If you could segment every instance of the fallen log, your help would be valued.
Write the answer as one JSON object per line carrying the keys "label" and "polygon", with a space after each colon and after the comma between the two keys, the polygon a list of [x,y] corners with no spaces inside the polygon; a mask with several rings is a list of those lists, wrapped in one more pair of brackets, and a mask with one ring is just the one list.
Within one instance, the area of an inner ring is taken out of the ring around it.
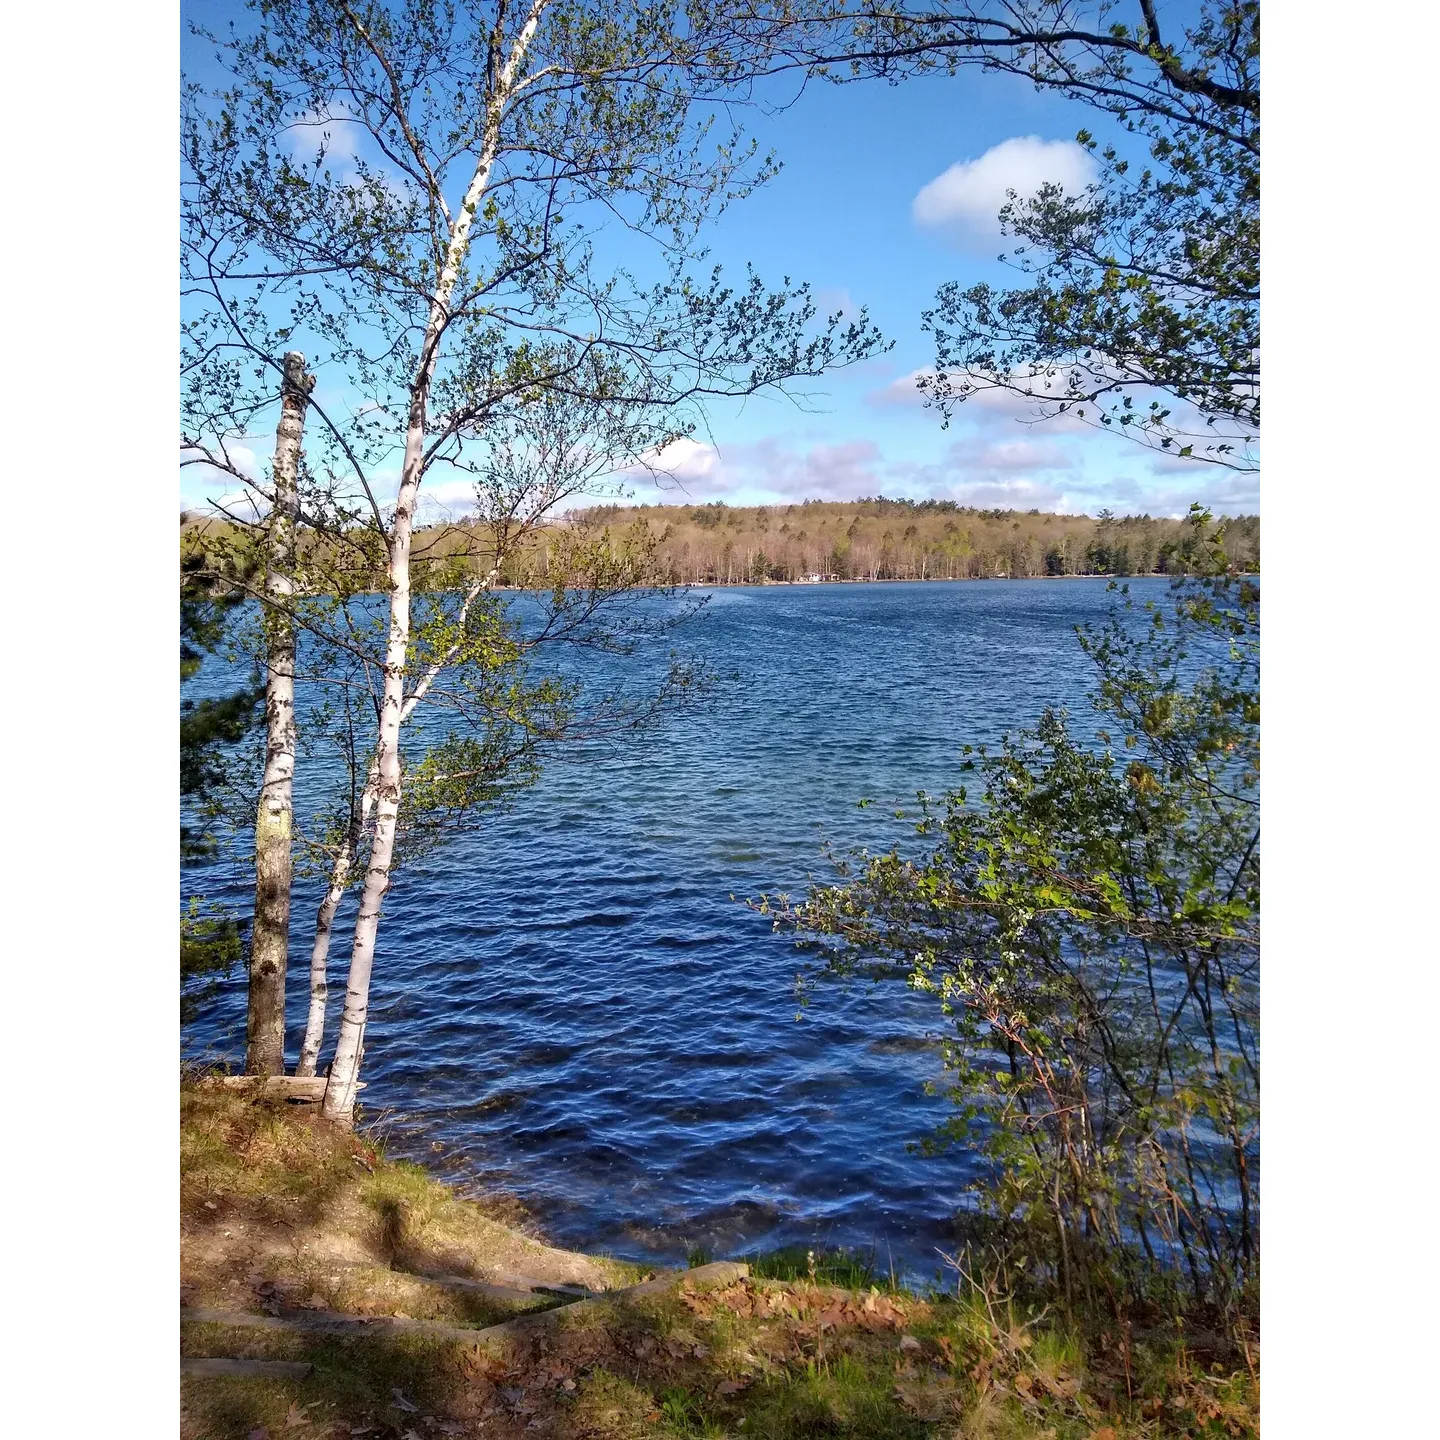
{"label": "fallen log", "polygon": [[[230,1076],[210,1076],[201,1081],[201,1086],[259,1093],[268,1096],[304,1103],[318,1103],[323,1100],[329,1077],[271,1076],[234,1075]],[[356,1088],[365,1088],[366,1082],[359,1082]]]}

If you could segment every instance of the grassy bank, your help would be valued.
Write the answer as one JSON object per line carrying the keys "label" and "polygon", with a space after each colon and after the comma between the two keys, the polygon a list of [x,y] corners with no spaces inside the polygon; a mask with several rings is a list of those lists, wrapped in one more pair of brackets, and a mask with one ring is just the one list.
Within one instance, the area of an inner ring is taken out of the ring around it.
{"label": "grassy bank", "polygon": [[[422,1440],[442,1435],[626,1440],[626,1436],[955,1437],[965,1440],[1100,1440],[1257,1434],[1256,1354],[1235,1353],[1218,1340],[1067,1327],[974,1294],[917,1296],[873,1282],[851,1258],[786,1252],[756,1259],[749,1275],[714,1287],[681,1278],[669,1291],[561,1309],[570,1293],[620,1291],[646,1273],[631,1265],[552,1248],[514,1222],[513,1211],[461,1199],[418,1167],[388,1160],[363,1137],[337,1134],[296,1108],[186,1084],[181,1103],[182,1306],[282,1323],[325,1312],[445,1323],[444,1335],[383,1325],[336,1335],[183,1319],[182,1355],[307,1362],[305,1378],[184,1376],[181,1433],[188,1440],[270,1440],[280,1436]],[[453,1333],[552,1308],[557,1313],[518,1334],[481,1343]]]}

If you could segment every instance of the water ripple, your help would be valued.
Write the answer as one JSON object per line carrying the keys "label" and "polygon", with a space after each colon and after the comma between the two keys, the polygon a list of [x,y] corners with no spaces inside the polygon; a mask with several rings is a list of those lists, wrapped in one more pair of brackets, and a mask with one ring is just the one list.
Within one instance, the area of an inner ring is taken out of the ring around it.
{"label": "water ripple", "polygon": [[[1069,704],[1083,720],[1086,664],[1069,631],[1106,610],[1105,581],[799,587],[717,592],[688,630],[690,647],[729,681],[691,718],[593,763],[555,765],[514,809],[397,878],[381,928],[366,1056],[367,1110],[389,1115],[399,1150],[430,1159],[429,1141],[443,1141],[447,1167],[465,1167],[518,1194],[558,1242],[639,1258],[672,1257],[697,1243],[723,1253],[794,1241],[873,1245],[901,1266],[928,1273],[974,1163],[962,1151],[927,1159],[907,1148],[947,1115],[947,1102],[922,1091],[939,1074],[938,1017],[924,999],[898,987],[820,988],[797,1024],[792,944],[731,897],[803,888],[808,875],[825,876],[821,841],[884,847],[906,836],[885,805],[954,783],[960,743],[993,741],[1049,704]],[[243,1055],[244,991],[238,976],[184,1035],[188,1054]],[[245,904],[244,866],[227,856],[186,876],[186,891]],[[290,987],[291,1055],[304,1025],[307,938],[296,928]],[[322,788],[302,764],[296,803],[313,803]],[[313,915],[319,888],[300,883],[294,914]],[[336,981],[344,958],[345,912],[337,924]],[[333,982],[332,1039],[344,985]]]}

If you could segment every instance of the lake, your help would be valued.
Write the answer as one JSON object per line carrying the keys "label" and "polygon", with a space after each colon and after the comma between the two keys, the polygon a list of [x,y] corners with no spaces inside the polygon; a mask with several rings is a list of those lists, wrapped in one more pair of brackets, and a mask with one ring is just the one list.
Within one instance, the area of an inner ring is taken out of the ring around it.
{"label": "lake", "polygon": [[[452,1178],[513,1193],[555,1243],[643,1260],[672,1260],[699,1245],[722,1257],[792,1242],[874,1247],[881,1269],[933,1275],[972,1167],[963,1151],[926,1159],[907,1148],[947,1115],[949,1104],[922,1091],[940,1072],[934,1003],[899,986],[821,986],[797,1022],[795,945],[741,902],[827,877],[822,844],[886,846],[913,838],[892,809],[958,782],[958,750],[1034,720],[1046,704],[1068,705],[1087,734],[1089,665],[1072,635],[1075,624],[1103,619],[1112,598],[1103,579],[827,585],[716,590],[678,638],[723,679],[699,712],[587,764],[554,764],[514,808],[397,876],[381,925],[361,1097],[369,1119],[382,1118],[392,1148]],[[244,982],[237,973],[183,1034],[186,1055],[243,1060]],[[297,884],[289,986],[290,1062],[303,1032],[309,947],[319,882]],[[184,871],[185,890],[244,906],[249,882],[237,858]],[[343,997],[352,897],[336,923],[327,1054]],[[1166,580],[1131,580],[1136,595],[1163,598]],[[320,789],[302,769],[297,806]],[[208,686],[225,679],[215,660],[202,673]]]}

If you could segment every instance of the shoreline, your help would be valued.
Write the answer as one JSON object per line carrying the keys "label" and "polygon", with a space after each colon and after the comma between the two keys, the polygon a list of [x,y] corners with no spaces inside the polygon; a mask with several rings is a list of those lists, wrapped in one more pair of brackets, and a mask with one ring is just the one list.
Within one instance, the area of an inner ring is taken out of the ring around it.
{"label": "shoreline", "polygon": [[[679,581],[670,585],[645,588],[674,591],[789,588],[818,589],[827,586],[855,585],[1020,583],[1040,581],[1070,581],[1103,580],[1123,584],[1135,580],[1176,580],[1184,577],[1167,572],[1154,571],[1141,574],[1113,575],[1096,573],[1034,576],[892,577],[872,579],[868,577],[847,577],[813,581],[791,580],[739,581]],[[495,592],[530,594],[549,593],[536,587],[496,584],[490,588]],[[1258,578],[1260,571],[1238,571],[1237,575],[1243,578]],[[383,593],[378,590],[357,593]]]}
{"label": "shoreline", "polygon": [[1058,1434],[1182,1440],[1224,1413],[1228,1435],[1258,1436],[1258,1347],[1250,1330],[1228,1338],[1199,1325],[1135,1329],[1136,1347],[1117,1353],[1105,1314],[1076,1314],[1062,1324],[1045,1306],[1014,1300],[1007,1327],[990,1323],[989,1296],[955,1289],[906,1290],[847,1253],[797,1247],[733,1262],[694,1252],[680,1268],[654,1269],[560,1248],[498,1219],[417,1164],[393,1161],[364,1133],[340,1132],[303,1106],[181,1077],[180,1433],[183,1440],[251,1440],[317,1424],[319,1435],[483,1435],[493,1440],[525,1440],[536,1431],[586,1440],[643,1440],[716,1433],[799,1440],[821,1433],[871,1440],[923,1440],[941,1420],[1018,1440],[1052,1440]]}

